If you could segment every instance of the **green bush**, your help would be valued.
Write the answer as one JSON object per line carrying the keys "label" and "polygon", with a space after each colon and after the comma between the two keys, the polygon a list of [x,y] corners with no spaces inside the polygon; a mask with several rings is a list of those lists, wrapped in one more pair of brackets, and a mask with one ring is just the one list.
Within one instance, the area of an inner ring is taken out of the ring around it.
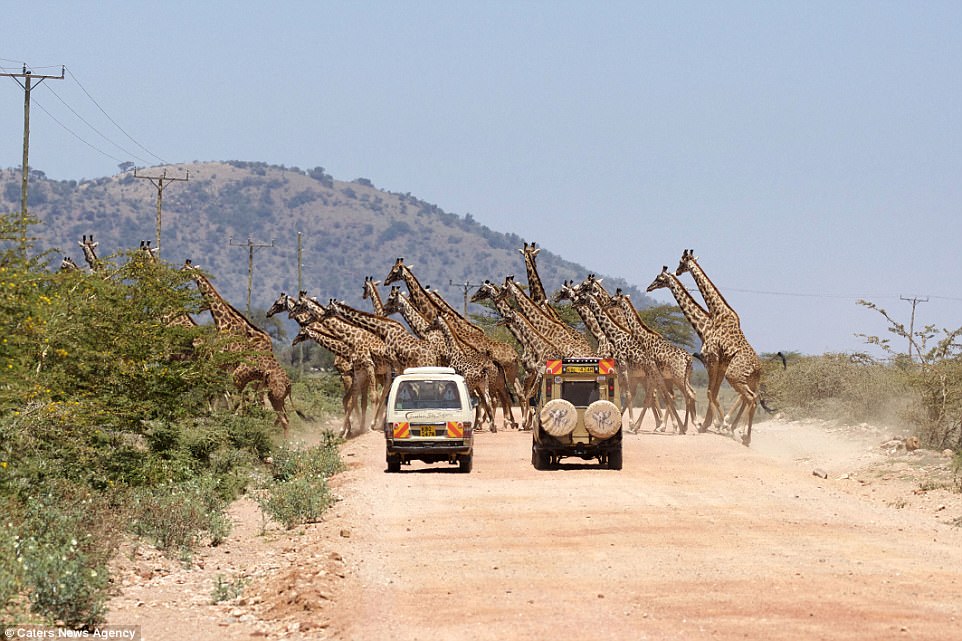
{"label": "green bush", "polygon": [[231,524],[225,513],[228,501],[221,479],[212,475],[204,475],[182,483],[141,489],[134,493],[128,504],[131,532],[145,537],[165,552],[186,555],[206,537],[213,546],[223,541],[230,532]]}
{"label": "green bush", "polygon": [[289,529],[301,524],[317,522],[326,508],[333,502],[326,480],[321,477],[298,477],[287,481],[273,482],[268,488],[267,493],[258,500],[261,509],[273,519]]}
{"label": "green bush", "polygon": [[299,524],[315,522],[334,501],[326,479],[344,468],[339,453],[340,441],[332,432],[325,432],[322,443],[306,448],[287,445],[279,446],[273,453],[271,467],[272,479],[258,496],[257,500],[264,513],[287,528],[291,528]]}

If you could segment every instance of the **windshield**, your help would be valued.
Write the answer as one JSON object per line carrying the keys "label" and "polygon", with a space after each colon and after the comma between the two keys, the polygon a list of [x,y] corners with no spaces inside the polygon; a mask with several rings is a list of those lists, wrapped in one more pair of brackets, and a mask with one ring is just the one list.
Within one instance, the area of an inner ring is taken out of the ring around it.
{"label": "windshield", "polygon": [[462,408],[461,400],[457,385],[452,381],[423,380],[419,381],[404,381],[400,383],[395,397],[394,410],[425,409],[447,409],[458,410]]}
{"label": "windshield", "polygon": [[598,387],[598,383],[594,380],[588,381],[562,381],[561,397],[570,402],[577,407],[586,407],[599,398]]}

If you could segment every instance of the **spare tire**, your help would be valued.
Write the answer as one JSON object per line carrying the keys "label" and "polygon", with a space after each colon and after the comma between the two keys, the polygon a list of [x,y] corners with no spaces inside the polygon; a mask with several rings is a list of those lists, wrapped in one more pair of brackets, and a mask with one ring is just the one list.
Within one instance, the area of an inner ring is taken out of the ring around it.
{"label": "spare tire", "polygon": [[554,437],[562,437],[571,433],[577,424],[577,411],[573,404],[566,400],[558,398],[552,400],[545,404],[541,410],[539,416],[543,430]]}
{"label": "spare tire", "polygon": [[617,406],[608,400],[599,400],[592,403],[586,408],[584,420],[587,431],[595,438],[606,439],[616,434],[621,427],[621,413]]}

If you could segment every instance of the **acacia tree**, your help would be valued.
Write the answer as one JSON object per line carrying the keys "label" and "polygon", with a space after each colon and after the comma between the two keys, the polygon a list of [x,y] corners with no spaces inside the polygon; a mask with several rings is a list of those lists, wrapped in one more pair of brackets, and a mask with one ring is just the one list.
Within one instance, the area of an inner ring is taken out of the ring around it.
{"label": "acacia tree", "polygon": [[933,325],[927,325],[918,331],[910,332],[904,324],[894,319],[883,309],[868,301],[859,300],[858,304],[880,313],[888,323],[888,332],[908,341],[918,356],[918,363],[913,362],[904,354],[893,349],[889,338],[859,334],[868,344],[877,346],[894,358],[895,366],[902,370],[910,386],[917,394],[920,402],[918,410],[909,418],[916,423],[920,437],[926,445],[942,448],[950,446],[957,450],[962,450],[962,327],[953,330],[938,329]]}

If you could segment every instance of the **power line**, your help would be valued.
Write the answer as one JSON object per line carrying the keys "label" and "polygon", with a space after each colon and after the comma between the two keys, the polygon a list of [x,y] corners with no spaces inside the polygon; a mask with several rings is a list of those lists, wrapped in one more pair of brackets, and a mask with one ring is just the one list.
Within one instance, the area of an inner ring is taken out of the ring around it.
{"label": "power line", "polygon": [[48,111],[41,103],[34,101],[39,108],[52,120],[66,131],[83,143],[95,151],[118,162],[124,162],[124,161],[104,151],[91,143],[72,130]]}
{"label": "power line", "polygon": [[145,152],[159,161],[164,164],[170,164],[166,160],[156,155],[136,140],[121,127],[101,106],[85,88],[73,72],[68,70],[67,72],[72,80],[79,86],[84,93],[97,107],[108,120],[130,140]]}
{"label": "power line", "polygon": [[150,164],[150,162],[140,157],[121,146],[109,138],[83,117],[58,94],[50,87],[48,87],[49,91],[72,113],[82,122],[106,141],[121,151],[128,155],[145,164]]}

